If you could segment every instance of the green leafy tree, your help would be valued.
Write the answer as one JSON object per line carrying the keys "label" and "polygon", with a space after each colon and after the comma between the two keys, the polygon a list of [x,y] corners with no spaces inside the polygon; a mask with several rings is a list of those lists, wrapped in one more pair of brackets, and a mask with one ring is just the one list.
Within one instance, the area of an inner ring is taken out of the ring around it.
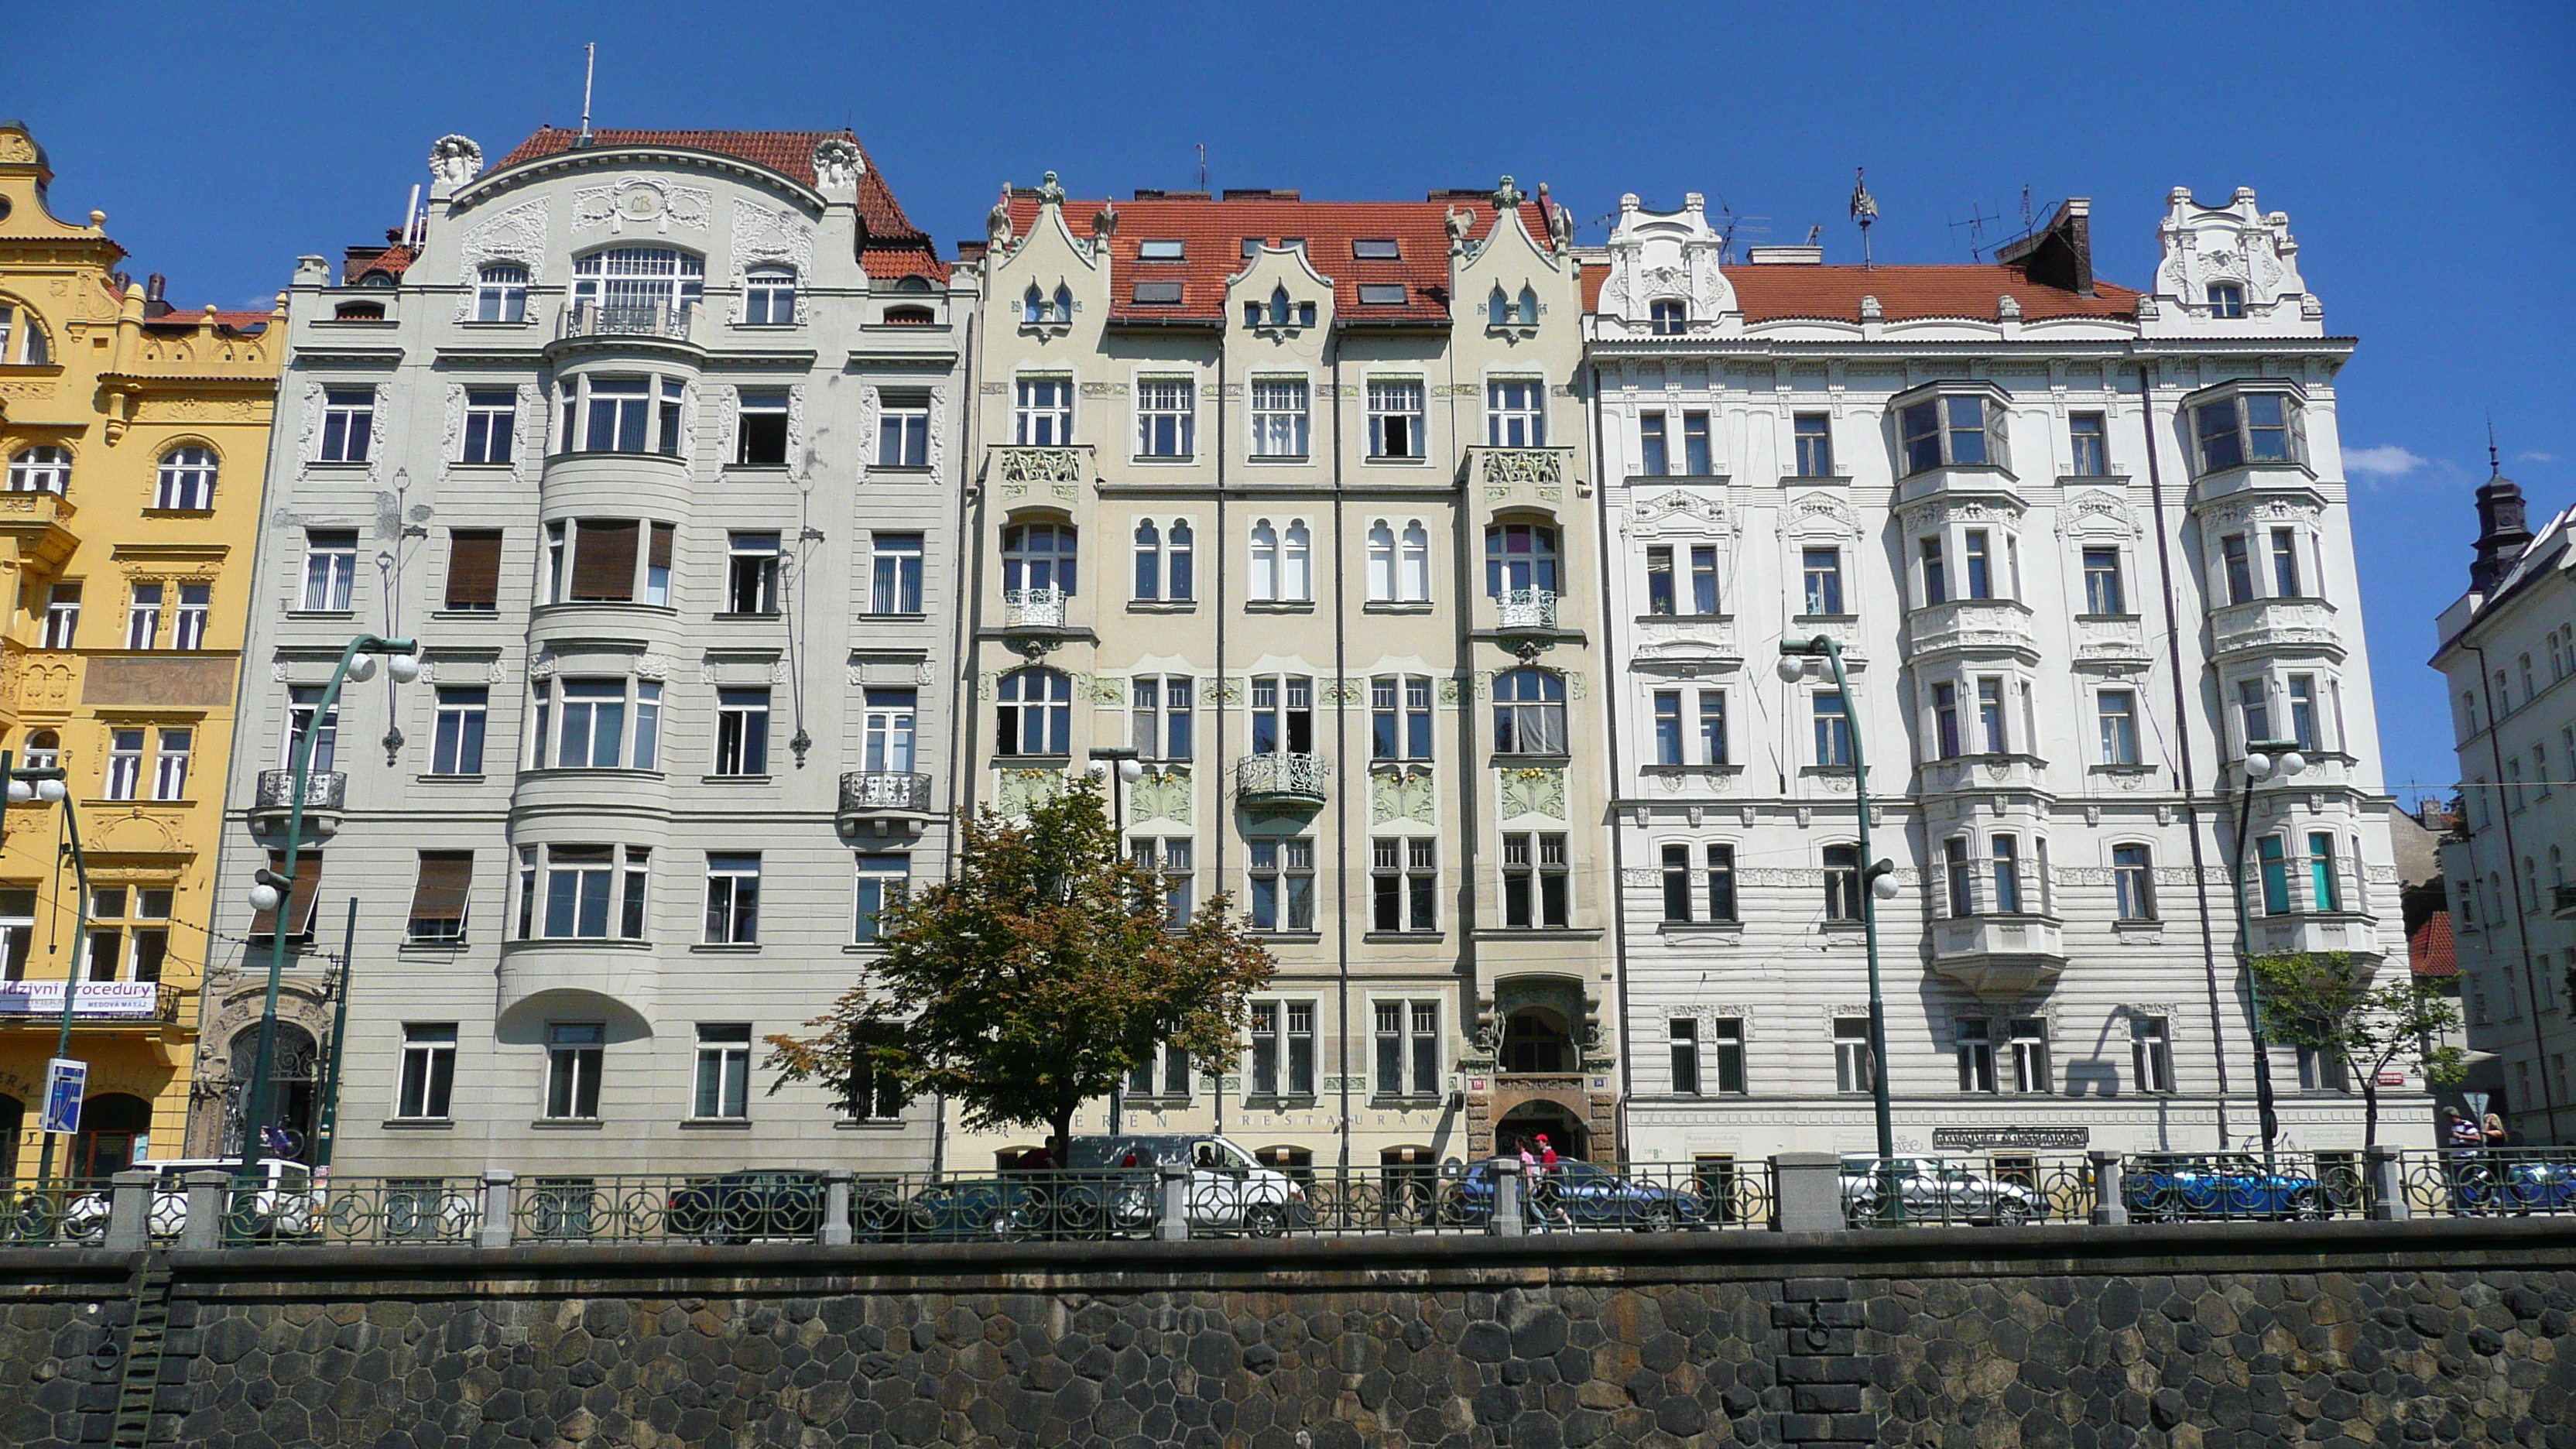
{"label": "green leafy tree", "polygon": [[2439,1037],[2461,1024],[2455,1004],[2436,986],[2420,980],[2399,964],[2396,980],[2374,987],[2369,973],[2348,952],[2265,955],[2249,962],[2261,995],[2263,1030],[2268,1041],[2308,1049],[2338,1064],[2349,1080],[2358,1080],[2365,1104],[2365,1147],[2375,1145],[2378,1120],[2378,1073],[2394,1066],[2412,1065],[2431,1083],[2449,1086],[2466,1076],[2465,1052],[2460,1047],[2435,1045]]}
{"label": "green leafy tree", "polygon": [[811,1023],[815,1036],[772,1035],[766,1038],[777,1083],[815,1081],[851,1093],[864,1065],[874,1076],[954,1101],[973,1130],[1045,1124],[1061,1149],[1078,1106],[1107,1094],[1164,1042],[1207,1064],[1233,1059],[1251,993],[1269,982],[1275,963],[1231,915],[1224,895],[1208,899],[1180,926],[1170,920],[1156,874],[1121,857],[1098,784],[1085,777],[1016,821],[988,811],[966,823],[955,874],[889,907],[879,920],[884,952],[870,976]]}

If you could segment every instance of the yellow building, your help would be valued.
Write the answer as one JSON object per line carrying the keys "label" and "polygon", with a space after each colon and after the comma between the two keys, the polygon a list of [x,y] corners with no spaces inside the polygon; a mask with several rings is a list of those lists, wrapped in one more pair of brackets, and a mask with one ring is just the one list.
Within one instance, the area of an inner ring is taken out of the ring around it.
{"label": "yellow building", "polygon": [[[269,314],[171,310],[157,275],[139,287],[114,268],[125,257],[94,210],[85,226],[57,220],[46,202],[51,170],[36,140],[17,122],[0,122],[0,453],[8,470],[0,504],[0,572],[12,603],[0,634],[0,742],[21,766],[60,764],[73,810],[43,800],[7,807],[0,845],[0,933],[6,943],[0,1024],[0,1175],[33,1174],[38,1164],[37,1105],[56,1045],[67,977],[78,979],[71,1055],[89,1064],[81,1135],[57,1148],[57,1170],[87,1177],[179,1151],[187,1116],[240,653],[283,330]],[[75,817],[91,890],[88,939],[78,939],[76,875],[63,841]]]}

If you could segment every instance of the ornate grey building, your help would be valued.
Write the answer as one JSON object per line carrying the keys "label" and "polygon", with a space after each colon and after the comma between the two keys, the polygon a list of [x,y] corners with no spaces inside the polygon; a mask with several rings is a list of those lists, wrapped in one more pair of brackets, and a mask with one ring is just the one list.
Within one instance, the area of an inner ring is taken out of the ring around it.
{"label": "ornate grey building", "polygon": [[[278,841],[291,792],[281,772],[344,643],[360,631],[419,637],[429,667],[416,685],[352,684],[318,734],[308,854],[286,917],[299,951],[288,992],[292,1060],[328,1039],[329,973],[351,897],[359,903],[335,1167],[355,1173],[466,1173],[488,1165],[571,1174],[719,1169],[760,1162],[930,1164],[936,1115],[870,1089],[767,1091],[762,1037],[799,1029],[865,972],[875,904],[943,863],[948,766],[961,348],[974,305],[846,132],[544,131],[489,168],[470,139],[437,143],[426,210],[382,247],[353,248],[337,280],[320,256],[298,264],[243,692],[218,927],[211,1051],[254,1026],[271,922],[241,903],[252,873]],[[195,1151],[218,1145],[220,1111],[197,1122]],[[291,1083],[291,1110],[309,1119],[312,1090]]]}

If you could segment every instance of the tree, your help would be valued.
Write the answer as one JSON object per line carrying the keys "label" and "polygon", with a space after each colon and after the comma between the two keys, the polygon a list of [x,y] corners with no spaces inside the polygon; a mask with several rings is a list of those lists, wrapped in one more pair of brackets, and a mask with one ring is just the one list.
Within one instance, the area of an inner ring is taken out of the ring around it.
{"label": "tree", "polygon": [[2282,954],[2254,958],[2249,964],[2261,994],[2261,1019],[2265,1040],[2310,1050],[2331,1061],[2361,1085],[2365,1107],[2365,1148],[2375,1145],[2378,1116],[2378,1074],[2396,1064],[2411,1063],[2433,1084],[2450,1085],[2466,1076],[2465,1052],[2457,1046],[2434,1046],[2438,1037],[2461,1024],[2456,1007],[2438,987],[2401,969],[2401,978],[2374,988],[2368,971],[2347,952]]}
{"label": "tree", "polygon": [[956,1101],[970,1129],[1046,1124],[1061,1149],[1078,1106],[1108,1093],[1163,1042],[1206,1064],[1233,1060],[1250,993],[1268,984],[1274,961],[1227,912],[1227,896],[1212,896],[1181,925],[1169,918],[1156,874],[1120,856],[1097,783],[1085,777],[1015,821],[989,811],[967,823],[954,876],[890,906],[879,918],[884,952],[869,980],[850,988],[827,1014],[808,1023],[817,1036],[768,1036],[777,1083],[820,1081],[849,1096],[867,1075]]}

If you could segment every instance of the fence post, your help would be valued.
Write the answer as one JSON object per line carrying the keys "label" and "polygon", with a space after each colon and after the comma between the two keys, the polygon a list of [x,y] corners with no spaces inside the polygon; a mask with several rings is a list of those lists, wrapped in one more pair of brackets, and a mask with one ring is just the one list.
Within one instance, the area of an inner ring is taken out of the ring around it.
{"label": "fence post", "polygon": [[822,1217],[819,1230],[819,1242],[825,1245],[846,1245],[852,1242],[851,1209],[853,1171],[847,1168],[835,1167],[824,1169],[825,1194]]}
{"label": "fence post", "polygon": [[1494,1202],[1489,1230],[1493,1235],[1512,1236],[1524,1235],[1526,1228],[1523,1213],[1523,1165],[1517,1158],[1497,1157],[1490,1163],[1490,1173],[1495,1183]]}
{"label": "fence post", "polygon": [[187,1213],[179,1246],[187,1249],[216,1248],[223,1245],[227,1200],[234,1179],[231,1173],[221,1170],[202,1170],[184,1174]]}
{"label": "fence post", "polygon": [[2397,1148],[2373,1143],[2367,1150],[2369,1197],[2368,1217],[2375,1220],[2403,1221],[2411,1218],[2411,1205],[2406,1198],[2402,1156]]}
{"label": "fence post", "polygon": [[1192,1168],[1187,1162],[1166,1162],[1158,1165],[1160,1210],[1158,1216],[1157,1237],[1165,1241],[1185,1241],[1191,1236],[1188,1215]]}
{"label": "fence post", "polygon": [[1790,1232],[1842,1230],[1847,1227],[1840,1185],[1840,1158],[1831,1153],[1782,1153],[1771,1157],[1776,1203],[1774,1231]]}
{"label": "fence post", "polygon": [[476,1236],[476,1246],[486,1248],[506,1248],[512,1246],[514,1238],[513,1189],[515,1174],[509,1171],[487,1169],[482,1175],[482,1206],[481,1223]]}
{"label": "fence post", "polygon": [[2097,1225],[2125,1225],[2131,1220],[2126,1206],[2122,1156],[2118,1153],[2106,1150],[2088,1151],[2093,1199],[2090,1221]]}
{"label": "fence post", "polygon": [[158,1175],[153,1169],[145,1168],[116,1172],[112,1178],[110,1212],[103,1245],[109,1251],[138,1251],[149,1245],[152,1189]]}

